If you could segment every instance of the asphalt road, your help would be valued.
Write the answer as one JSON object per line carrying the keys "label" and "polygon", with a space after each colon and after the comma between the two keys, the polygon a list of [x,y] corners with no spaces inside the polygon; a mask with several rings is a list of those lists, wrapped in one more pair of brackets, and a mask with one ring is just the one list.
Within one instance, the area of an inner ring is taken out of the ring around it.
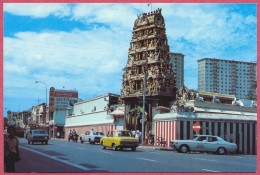
{"label": "asphalt road", "polygon": [[105,150],[101,149],[101,145],[93,145],[86,143],[81,144],[81,143],[68,142],[64,140],[50,140],[48,145],[34,144],[36,145],[28,145],[26,139],[20,139],[20,151],[21,161],[16,164],[16,172],[21,173],[37,172],[41,173],[60,172],[69,172],[67,173],[76,172],[205,172],[209,173],[214,172],[256,172],[257,159],[256,155],[240,155],[236,154],[228,155],[221,155],[198,153],[194,153],[184,154],[173,151],[167,151],[139,148],[134,152],[129,149],[126,149],[122,151],[114,151],[108,148]]}

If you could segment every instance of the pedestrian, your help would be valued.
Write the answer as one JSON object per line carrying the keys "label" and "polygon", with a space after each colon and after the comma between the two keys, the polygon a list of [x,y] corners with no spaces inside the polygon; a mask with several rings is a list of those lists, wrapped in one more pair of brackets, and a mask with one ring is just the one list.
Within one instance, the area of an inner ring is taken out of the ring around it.
{"label": "pedestrian", "polygon": [[19,148],[18,149],[19,141],[18,139],[15,135],[14,137],[15,129],[13,126],[9,126],[7,130],[7,133],[9,133],[4,136],[4,161],[6,172],[15,172],[15,162],[16,162],[20,161]]}
{"label": "pedestrian", "polygon": [[133,129],[131,134],[133,138],[134,137],[136,136],[136,131],[134,130]]}
{"label": "pedestrian", "polygon": [[90,133],[90,134],[94,135],[95,133],[95,129],[94,131],[93,127]]}
{"label": "pedestrian", "polygon": [[136,134],[135,135],[135,139],[136,137],[139,141],[140,144],[140,136],[141,138],[140,131],[138,129]]}
{"label": "pedestrian", "polygon": [[68,142],[70,142],[72,132],[70,131],[72,130],[69,130],[68,135]]}
{"label": "pedestrian", "polygon": [[60,136],[60,132],[58,130],[57,134],[57,138],[61,137]]}
{"label": "pedestrian", "polygon": [[75,129],[73,129],[72,134],[74,143],[75,141],[76,143],[76,139],[77,135]]}

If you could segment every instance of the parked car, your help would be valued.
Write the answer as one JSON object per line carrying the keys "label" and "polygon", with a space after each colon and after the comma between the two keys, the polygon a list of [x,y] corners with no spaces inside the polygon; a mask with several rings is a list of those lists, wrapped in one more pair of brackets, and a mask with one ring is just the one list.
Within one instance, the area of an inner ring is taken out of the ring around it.
{"label": "parked car", "polygon": [[33,130],[29,131],[27,136],[28,144],[32,143],[33,145],[36,142],[41,142],[43,145],[43,143],[48,144],[49,137],[47,132],[46,130],[36,129],[38,130]]}
{"label": "parked car", "polygon": [[131,137],[131,132],[127,130],[110,130],[107,135],[107,136],[101,139],[100,142],[102,146],[102,149],[106,149],[106,147],[112,147],[115,152],[119,147],[121,151],[124,148],[131,148],[132,151],[134,151],[137,149],[135,148],[139,146],[139,139],[137,138]]}
{"label": "parked car", "polygon": [[84,134],[82,134],[79,136],[80,138],[81,143],[85,142],[89,142],[91,144],[99,143],[101,138],[105,137],[105,134],[102,132],[91,130],[92,131],[88,131]]}
{"label": "parked car", "polygon": [[231,143],[226,141],[220,137],[216,136],[208,135],[200,135],[198,136],[192,140],[175,140],[171,141],[170,146],[174,148],[178,151],[184,153],[186,153],[192,151],[212,152],[215,152],[222,155],[225,154],[227,154],[229,152],[234,152],[237,150],[237,146],[235,143]]}

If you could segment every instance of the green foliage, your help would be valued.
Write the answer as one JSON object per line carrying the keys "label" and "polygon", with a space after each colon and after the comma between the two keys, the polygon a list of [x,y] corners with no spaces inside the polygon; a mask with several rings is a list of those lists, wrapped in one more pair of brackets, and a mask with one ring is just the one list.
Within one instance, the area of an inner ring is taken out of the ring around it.
{"label": "green foliage", "polygon": [[252,100],[257,100],[257,96],[250,93],[249,92],[248,96],[247,96],[243,99]]}
{"label": "green foliage", "polygon": [[8,125],[8,119],[4,117],[4,127],[7,127]]}

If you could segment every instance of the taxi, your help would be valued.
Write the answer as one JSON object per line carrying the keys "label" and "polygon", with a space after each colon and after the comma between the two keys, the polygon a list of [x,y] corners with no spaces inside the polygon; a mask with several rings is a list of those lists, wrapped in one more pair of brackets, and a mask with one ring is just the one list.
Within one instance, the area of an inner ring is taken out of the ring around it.
{"label": "taxi", "polygon": [[131,137],[131,132],[128,130],[110,130],[105,138],[101,138],[100,142],[102,146],[102,149],[106,149],[106,147],[112,147],[115,152],[118,148],[121,150],[123,150],[123,148],[131,148],[132,151],[134,151],[137,149],[135,148],[139,146],[139,139],[137,138]]}
{"label": "taxi", "polygon": [[198,136],[192,140],[175,140],[171,141],[170,146],[174,148],[179,152],[186,153],[191,151],[206,152],[215,152],[221,155],[226,154],[229,152],[235,152],[237,149],[238,148],[236,144],[235,143],[231,143],[226,141],[220,137],[216,136],[208,135],[200,135]]}

